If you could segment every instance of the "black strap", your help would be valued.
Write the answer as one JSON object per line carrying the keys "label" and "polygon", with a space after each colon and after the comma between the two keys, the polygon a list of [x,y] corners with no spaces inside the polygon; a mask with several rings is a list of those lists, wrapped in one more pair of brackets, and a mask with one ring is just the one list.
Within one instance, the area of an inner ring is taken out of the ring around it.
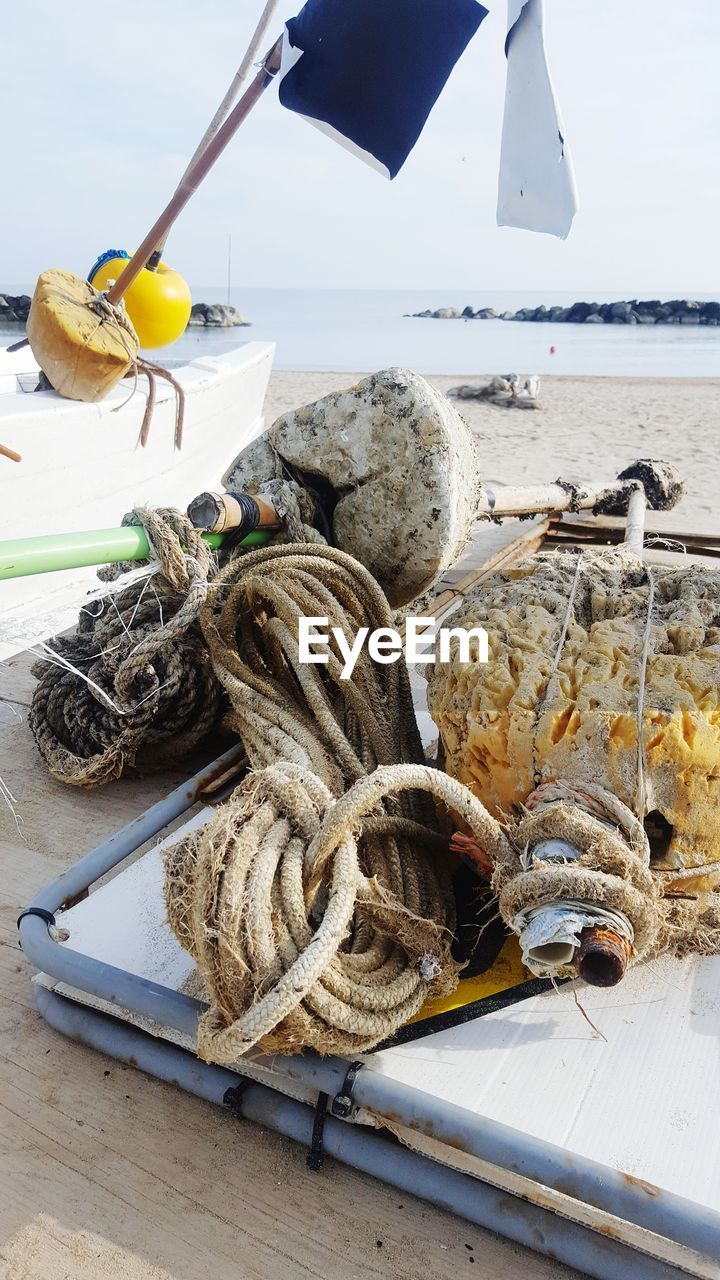
{"label": "black strap", "polygon": [[331,1111],[334,1116],[345,1119],[351,1115],[354,1107],[353,1092],[357,1075],[364,1065],[360,1060],[349,1064],[340,1092],[333,1099],[331,1106]]}
{"label": "black strap", "polygon": [[320,1091],[316,1104],[310,1149],[306,1158],[306,1163],[309,1170],[316,1173],[321,1171],[324,1165],[324,1156],[323,1139],[329,1094]]}
{"label": "black strap", "polygon": [[18,930],[22,921],[25,917],[31,916],[35,916],[41,919],[50,927],[56,925],[56,919],[53,913],[43,908],[31,906],[21,912],[17,919],[17,926]]}
{"label": "black strap", "polygon": [[227,1089],[223,1097],[223,1105],[232,1111],[235,1116],[242,1119],[243,1118],[242,1101],[245,1093],[249,1086],[257,1082],[248,1077],[240,1077],[236,1086]]}

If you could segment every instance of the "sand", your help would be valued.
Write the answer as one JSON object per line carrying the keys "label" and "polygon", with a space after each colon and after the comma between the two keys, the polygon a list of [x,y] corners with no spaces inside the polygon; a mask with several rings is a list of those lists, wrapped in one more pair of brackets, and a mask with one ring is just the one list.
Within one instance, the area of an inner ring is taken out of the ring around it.
{"label": "sand", "polygon": [[[717,424],[720,379],[561,377],[541,378],[539,411],[500,408],[480,402],[457,401],[460,413],[480,438],[484,483],[534,483],[552,481],[559,477],[610,479],[637,457],[657,457],[674,463],[687,483],[686,497],[676,509],[655,522],[664,528],[712,533],[718,530],[716,492],[720,447]],[[265,411],[268,424],[285,412],[359,380],[364,374],[275,372],[272,377]],[[476,375],[452,376],[429,376],[429,382],[444,391],[461,383],[489,380]]]}

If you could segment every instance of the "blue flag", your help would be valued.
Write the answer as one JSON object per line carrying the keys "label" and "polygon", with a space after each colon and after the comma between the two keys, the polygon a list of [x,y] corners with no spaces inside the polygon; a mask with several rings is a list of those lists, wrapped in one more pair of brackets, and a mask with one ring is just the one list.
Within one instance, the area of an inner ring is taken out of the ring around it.
{"label": "blue flag", "polygon": [[304,117],[388,177],[395,178],[418,139],[428,117],[459,57],[488,12],[477,0],[308,0],[298,16],[287,23],[283,47],[279,94],[282,105]]}

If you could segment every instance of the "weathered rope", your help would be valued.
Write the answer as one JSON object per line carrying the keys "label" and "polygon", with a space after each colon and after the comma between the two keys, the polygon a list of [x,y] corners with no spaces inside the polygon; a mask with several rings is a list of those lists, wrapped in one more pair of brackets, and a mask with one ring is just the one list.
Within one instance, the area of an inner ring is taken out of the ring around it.
{"label": "weathered rope", "polygon": [[[104,323],[108,323],[117,330],[122,343],[133,365],[136,363],[140,341],[123,300],[115,304],[111,303],[106,292],[95,290],[95,295],[88,304],[89,308],[99,317],[98,329]],[[92,339],[95,333],[91,333],[86,340],[85,347]]]}
{"label": "weathered rope", "polygon": [[[38,679],[28,719],[37,745],[53,776],[72,785],[92,787],[118,777],[128,766],[157,767],[194,749],[217,722],[222,699],[197,622],[212,564],[209,550],[187,518],[174,511],[139,508],[123,521],[142,524],[162,569],[152,577],[100,602],[98,613],[82,610],[76,634],[59,641],[33,669]],[[124,566],[114,566],[112,573],[121,573]]]}
{"label": "weathered rope", "polygon": [[229,565],[211,585],[201,619],[217,674],[230,699],[229,723],[241,736],[255,771],[206,826],[170,850],[166,863],[166,900],[171,927],[196,961],[209,990],[211,1006],[199,1025],[198,1053],[209,1061],[230,1062],[256,1045],[267,1052],[292,1052],[305,1047],[351,1055],[378,1044],[416,1013],[429,996],[451,991],[459,970],[451,955],[454,907],[446,857],[447,839],[440,835],[428,793],[460,812],[484,846],[506,857],[504,832],[465,787],[424,764],[404,663],[378,666],[363,652],[350,680],[342,680],[339,647],[333,641],[326,666],[299,662],[298,623],[301,616],[327,617],[352,642],[360,626],[391,626],[389,604],[370,574],[350,557],[329,547],[288,545],[265,548]]}
{"label": "weathered rope", "polygon": [[144,374],[148,381],[148,396],[139,437],[139,444],[144,448],[147,444],[156,401],[156,383],[158,377],[168,382],[175,392],[176,402],[174,437],[174,446],[178,451],[182,446],[186,398],[183,386],[166,368],[144,359],[137,360],[136,370]]}
{"label": "weathered rope", "polygon": [[[531,909],[564,901],[588,903],[625,916],[632,927],[634,952],[639,956],[655,952],[662,923],[661,890],[650,869],[650,846],[642,824],[627,806],[605,788],[589,783],[573,787],[560,782],[547,782],[532,793],[516,825],[510,830],[505,853],[494,857],[493,885],[502,917],[511,925]],[[579,850],[579,858],[569,861],[546,860],[533,855],[533,850],[550,840],[564,840]]]}

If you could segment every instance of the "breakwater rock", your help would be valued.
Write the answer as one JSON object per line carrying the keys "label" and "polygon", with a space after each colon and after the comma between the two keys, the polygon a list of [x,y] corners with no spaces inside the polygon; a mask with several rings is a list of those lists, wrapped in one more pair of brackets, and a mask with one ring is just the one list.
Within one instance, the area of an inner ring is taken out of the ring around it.
{"label": "breakwater rock", "polygon": [[192,306],[191,315],[187,327],[229,327],[246,326],[250,323],[232,306],[221,304],[211,304],[197,303]]}
{"label": "breakwater rock", "polygon": [[22,295],[14,296],[10,294],[0,294],[0,322],[19,323],[25,323],[28,317],[32,298],[28,295]]}
{"label": "breakwater rock", "polygon": [[720,301],[701,302],[685,298],[668,301],[634,299],[609,303],[577,302],[568,307],[559,306],[527,308],[499,313],[489,306],[475,310],[469,305],[463,309],[443,308],[412,313],[415,318],[480,320],[498,318],[506,321],[607,324],[676,324],[717,326],[720,322]]}
{"label": "breakwater rock", "polygon": [[[222,304],[212,304],[198,303],[193,305],[188,325],[195,327],[234,327],[250,325],[234,307]],[[27,322],[32,298],[28,295],[0,294],[0,322],[19,323],[23,324]]]}

